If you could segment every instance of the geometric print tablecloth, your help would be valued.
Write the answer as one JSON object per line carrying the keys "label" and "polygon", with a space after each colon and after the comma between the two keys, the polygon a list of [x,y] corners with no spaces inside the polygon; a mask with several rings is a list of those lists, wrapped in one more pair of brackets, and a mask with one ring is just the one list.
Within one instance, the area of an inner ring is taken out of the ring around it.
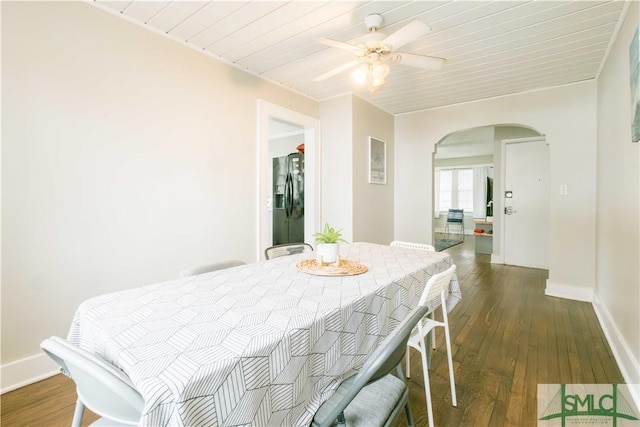
{"label": "geometric print tablecloth", "polygon": [[[70,342],[99,355],[124,371],[146,401],[140,426],[308,426],[315,412],[344,379],[354,374],[377,345],[417,304],[425,284],[432,275],[448,268],[453,261],[447,253],[414,250],[367,243],[354,243],[340,247],[340,257],[366,265],[369,271],[361,275],[340,277],[315,276],[297,270],[295,264],[313,254],[290,256],[99,296],[83,302],[76,311],[68,337]],[[448,303],[449,311],[461,298],[458,281],[455,276],[450,285]],[[440,304],[437,297],[431,305],[434,309]]]}

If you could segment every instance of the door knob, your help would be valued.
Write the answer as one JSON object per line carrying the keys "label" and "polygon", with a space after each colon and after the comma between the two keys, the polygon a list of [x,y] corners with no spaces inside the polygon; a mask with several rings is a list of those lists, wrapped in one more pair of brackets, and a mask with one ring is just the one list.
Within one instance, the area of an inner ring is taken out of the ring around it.
{"label": "door knob", "polygon": [[511,215],[517,212],[518,211],[514,210],[512,206],[506,206],[504,209],[505,216],[506,215]]}

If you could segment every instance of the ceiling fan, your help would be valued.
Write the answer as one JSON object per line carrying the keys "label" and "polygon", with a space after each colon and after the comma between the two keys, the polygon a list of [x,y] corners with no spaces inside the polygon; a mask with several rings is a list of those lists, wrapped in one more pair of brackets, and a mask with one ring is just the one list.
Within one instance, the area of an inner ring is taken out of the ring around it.
{"label": "ceiling fan", "polygon": [[313,79],[314,82],[320,82],[359,65],[352,74],[355,80],[362,85],[366,85],[371,92],[376,92],[383,88],[390,70],[389,63],[395,63],[432,70],[437,70],[442,68],[446,61],[442,58],[406,53],[397,52],[394,50],[417,39],[431,31],[429,26],[418,20],[413,21],[388,36],[379,30],[384,21],[382,16],[378,14],[371,14],[364,19],[369,32],[363,37],[362,43],[356,45],[325,38],[316,39],[315,42],[349,51],[355,54],[357,58],[327,72]]}

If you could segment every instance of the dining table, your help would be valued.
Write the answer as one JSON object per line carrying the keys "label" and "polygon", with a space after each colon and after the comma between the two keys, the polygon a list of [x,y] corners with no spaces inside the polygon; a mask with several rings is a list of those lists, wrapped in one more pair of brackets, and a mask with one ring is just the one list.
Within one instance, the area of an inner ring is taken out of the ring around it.
{"label": "dining table", "polygon": [[[81,303],[75,312],[68,336],[69,342],[98,355],[124,372],[145,401],[139,426],[308,426],[322,403],[331,396],[341,382],[356,372],[376,347],[417,305],[425,285],[431,276],[447,269],[454,262],[448,253],[401,248],[378,244],[361,242],[340,245],[339,259],[361,267],[357,272],[340,275],[325,275],[320,271],[306,271],[300,266],[314,258],[314,253],[302,253],[96,296]],[[451,310],[461,298],[459,280],[454,276],[447,290],[447,310]],[[438,296],[428,304],[433,311],[441,304]]]}

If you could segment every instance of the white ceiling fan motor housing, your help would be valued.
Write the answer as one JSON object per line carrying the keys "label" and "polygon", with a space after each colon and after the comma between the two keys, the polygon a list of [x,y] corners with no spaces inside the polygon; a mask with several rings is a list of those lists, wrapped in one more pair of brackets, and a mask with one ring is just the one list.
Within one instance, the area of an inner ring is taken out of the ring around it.
{"label": "white ceiling fan motor housing", "polygon": [[373,29],[377,30],[377,29],[381,27],[384,21],[383,17],[381,15],[377,14],[369,14],[365,19],[365,26],[366,24],[368,30],[370,31]]}
{"label": "white ceiling fan motor housing", "polygon": [[365,19],[365,23],[369,32],[364,36],[364,45],[369,49],[378,49],[380,46],[380,42],[388,36],[384,33],[377,30],[382,26],[384,21],[383,17],[378,14],[370,14]]}

